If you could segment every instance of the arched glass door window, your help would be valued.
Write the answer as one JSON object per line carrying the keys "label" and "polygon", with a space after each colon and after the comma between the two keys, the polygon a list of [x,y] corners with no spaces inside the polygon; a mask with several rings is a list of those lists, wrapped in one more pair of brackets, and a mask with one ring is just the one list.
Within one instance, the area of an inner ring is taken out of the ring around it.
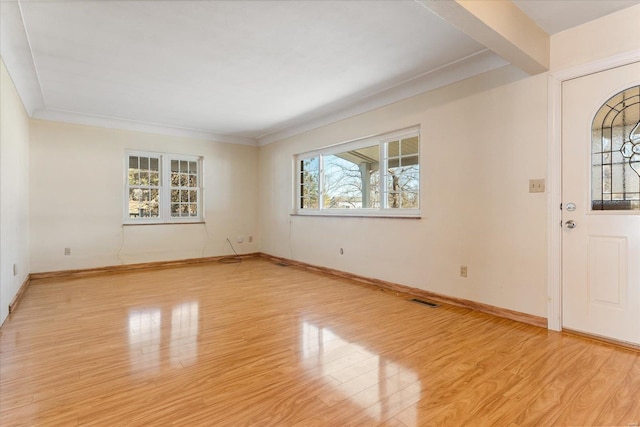
{"label": "arched glass door window", "polygon": [[603,104],[595,115],[592,124],[592,210],[640,210],[640,86],[635,86],[621,92],[612,97]]}

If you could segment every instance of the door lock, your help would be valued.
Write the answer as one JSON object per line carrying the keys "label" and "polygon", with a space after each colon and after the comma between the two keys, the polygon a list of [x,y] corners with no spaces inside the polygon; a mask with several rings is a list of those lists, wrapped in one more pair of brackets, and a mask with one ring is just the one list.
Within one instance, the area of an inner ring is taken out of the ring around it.
{"label": "door lock", "polygon": [[577,225],[574,220],[569,220],[565,222],[565,225],[567,229],[573,229],[577,227]]}

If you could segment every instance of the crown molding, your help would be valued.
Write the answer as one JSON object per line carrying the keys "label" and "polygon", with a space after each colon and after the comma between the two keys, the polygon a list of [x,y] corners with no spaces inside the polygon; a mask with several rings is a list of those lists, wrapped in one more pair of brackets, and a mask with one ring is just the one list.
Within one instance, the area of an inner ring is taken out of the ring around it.
{"label": "crown molding", "polygon": [[23,23],[22,13],[19,2],[0,1],[0,56],[29,116],[32,116],[35,110],[44,108],[45,102],[27,33]]}
{"label": "crown molding", "polygon": [[258,138],[258,145],[262,146],[341,120],[397,102],[489,71],[508,65],[509,63],[487,49],[423,74],[368,96],[362,96],[356,95],[328,105],[312,112],[281,124],[276,128],[267,131]]}
{"label": "crown molding", "polygon": [[[32,118],[45,120],[116,129],[211,140],[218,142],[255,146],[265,145],[341,120],[397,102],[507,65],[507,62],[490,51],[485,50],[444,66],[368,96],[356,95],[325,106],[319,109],[286,122],[256,138],[220,134],[201,129],[184,128],[111,117],[85,114],[77,112],[46,108],[38,88],[25,88],[23,99],[26,108]],[[23,79],[27,82],[34,79]]]}
{"label": "crown molding", "polygon": [[200,129],[183,128],[111,117],[101,116],[48,108],[37,108],[30,114],[33,118],[58,122],[62,122],[116,129],[211,140],[218,142],[255,146],[265,145],[326,125],[409,98],[507,65],[506,61],[487,49],[477,53],[368,96],[356,95],[328,105],[282,124],[275,129],[256,138],[219,134]]}
{"label": "crown molding", "polygon": [[170,126],[152,123],[142,122],[117,118],[92,115],[53,109],[38,109],[32,114],[32,118],[52,121],[57,122],[62,122],[113,129],[151,133],[173,136],[193,138],[210,140],[221,143],[238,144],[252,146],[257,146],[257,139],[251,138],[218,134],[203,130]]}

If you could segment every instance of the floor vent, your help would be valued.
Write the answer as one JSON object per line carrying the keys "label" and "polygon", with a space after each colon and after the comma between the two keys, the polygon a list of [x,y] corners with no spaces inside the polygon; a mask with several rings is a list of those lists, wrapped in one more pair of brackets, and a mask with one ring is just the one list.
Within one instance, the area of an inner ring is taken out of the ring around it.
{"label": "floor vent", "polygon": [[435,308],[439,307],[439,304],[438,304],[428,301],[417,299],[414,298],[409,301],[425,305],[430,307]]}
{"label": "floor vent", "polygon": [[275,264],[275,265],[283,267],[287,267],[290,265],[284,262],[279,262]]}

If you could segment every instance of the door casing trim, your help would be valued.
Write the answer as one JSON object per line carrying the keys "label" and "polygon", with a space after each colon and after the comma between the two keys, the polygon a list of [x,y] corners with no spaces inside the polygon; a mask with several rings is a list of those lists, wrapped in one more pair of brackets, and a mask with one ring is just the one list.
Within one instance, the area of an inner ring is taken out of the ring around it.
{"label": "door casing trim", "polygon": [[547,173],[548,189],[547,200],[548,204],[547,229],[547,324],[549,330],[562,331],[562,212],[560,208],[562,201],[562,82],[614,68],[640,62],[640,48],[627,52],[548,74],[548,128],[547,151]]}

